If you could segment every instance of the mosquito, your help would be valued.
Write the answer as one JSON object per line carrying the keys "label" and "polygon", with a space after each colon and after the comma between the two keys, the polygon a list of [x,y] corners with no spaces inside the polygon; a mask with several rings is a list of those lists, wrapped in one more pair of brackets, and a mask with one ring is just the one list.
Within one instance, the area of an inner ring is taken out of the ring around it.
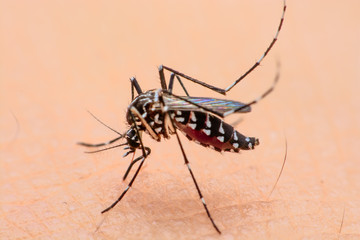
{"label": "mosquito", "polygon": [[[138,82],[134,77],[130,78],[132,101],[127,109],[126,118],[130,128],[124,133],[120,133],[108,126],[93,115],[95,119],[119,135],[118,137],[109,141],[104,143],[94,144],[79,142],[78,144],[87,147],[100,147],[112,144],[124,138],[126,142],[87,153],[94,153],[122,146],[127,150],[124,157],[132,153],[133,158],[123,177],[124,181],[135,163],[140,162],[128,185],[116,201],[111,204],[108,208],[104,209],[101,213],[107,212],[120,202],[128,191],[132,186],[142,167],[145,161],[151,153],[151,149],[145,146],[142,139],[142,133],[144,132],[151,136],[156,141],[160,142],[162,138],[168,139],[171,135],[175,135],[177,140],[185,163],[190,174],[208,217],[216,231],[221,234],[220,230],[213,219],[191,168],[189,160],[186,154],[178,133],[180,131],[190,140],[219,152],[227,151],[236,153],[242,150],[250,150],[255,148],[259,143],[259,139],[254,137],[248,137],[240,133],[222,119],[233,113],[247,113],[251,111],[251,106],[257,103],[273,91],[279,79],[279,70],[277,73],[271,86],[260,96],[247,104],[232,100],[227,100],[215,98],[201,97],[196,97],[190,96],[181,79],[187,80],[224,95],[256,68],[270,51],[277,40],[279,34],[283,24],[286,7],[286,1],[284,0],[282,14],[275,36],[259,60],[242,75],[229,86],[225,89],[219,88],[198,80],[169,67],[162,65],[158,68],[161,86],[161,88],[149,90],[144,92],[141,88]],[[173,93],[173,87],[176,80],[179,82],[186,96],[180,96]],[[165,78],[164,69],[170,73],[169,85],[168,86]],[[135,153],[137,150],[141,151],[141,155],[134,159]]]}

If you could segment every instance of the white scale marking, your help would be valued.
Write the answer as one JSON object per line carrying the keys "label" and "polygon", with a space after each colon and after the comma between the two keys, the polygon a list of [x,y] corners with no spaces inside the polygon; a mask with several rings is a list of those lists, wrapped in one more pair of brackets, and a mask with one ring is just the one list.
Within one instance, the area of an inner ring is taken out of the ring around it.
{"label": "white scale marking", "polygon": [[211,123],[209,118],[209,114],[206,114],[206,122],[205,122],[207,127],[210,128],[211,127]]}
{"label": "white scale marking", "polygon": [[191,169],[189,162],[188,164],[187,162],[187,166],[190,171]]}
{"label": "white scale marking", "polygon": [[234,134],[233,138],[236,142],[238,139],[238,137],[236,131],[234,129]]}
{"label": "white scale marking", "polygon": [[156,114],[154,119],[157,124],[162,124],[162,122],[163,121],[159,120],[159,114]]}
{"label": "white scale marking", "polygon": [[155,129],[156,133],[157,133],[161,132],[162,128],[163,127],[159,127]]}
{"label": "white scale marking", "polygon": [[197,122],[195,121],[197,120],[194,112],[190,111],[190,117],[193,122]]}
{"label": "white scale marking", "polygon": [[217,138],[220,142],[224,142],[224,136],[218,136]]}
{"label": "white scale marking", "polygon": [[252,149],[252,143],[250,141],[248,144],[249,149]]}
{"label": "white scale marking", "polygon": [[239,146],[239,144],[237,143],[233,143],[233,147],[236,148],[240,147]]}
{"label": "white scale marking", "polygon": [[180,117],[175,117],[175,120],[178,122],[183,123],[185,119],[186,118]]}
{"label": "white scale marking", "polygon": [[265,54],[263,54],[260,59],[259,59],[257,63],[260,64],[260,63],[265,56]]}
{"label": "white scale marking", "polygon": [[204,205],[206,205],[205,200],[202,196],[201,201],[202,201]]}
{"label": "white scale marking", "polygon": [[222,120],[219,128],[219,132],[222,134],[226,133],[224,131],[223,125],[223,122]]}
{"label": "white scale marking", "polygon": [[203,129],[203,131],[206,135],[210,136],[211,132],[211,130],[209,129]]}
{"label": "white scale marking", "polygon": [[197,128],[196,127],[196,123],[189,123],[188,125],[193,129]]}
{"label": "white scale marking", "polygon": [[157,91],[155,91],[154,101],[157,102],[159,101],[159,92]]}
{"label": "white scale marking", "polygon": [[144,112],[142,115],[143,119],[144,118],[147,116],[147,112]]}
{"label": "white scale marking", "polygon": [[151,126],[154,126],[154,121],[152,121],[148,124]]}
{"label": "white scale marking", "polygon": [[176,111],[177,116],[178,115],[182,115],[182,112],[178,110],[179,111]]}
{"label": "white scale marking", "polygon": [[248,136],[247,138],[246,136],[245,141],[250,142],[250,138]]}

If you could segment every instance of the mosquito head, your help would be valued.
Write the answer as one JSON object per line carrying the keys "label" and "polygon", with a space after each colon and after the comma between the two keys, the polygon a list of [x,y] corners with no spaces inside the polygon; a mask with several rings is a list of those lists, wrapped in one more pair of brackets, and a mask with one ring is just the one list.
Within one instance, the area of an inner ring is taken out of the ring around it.
{"label": "mosquito head", "polygon": [[135,129],[131,127],[126,133],[125,137],[130,148],[135,149],[140,147],[140,142],[136,133],[136,130]]}

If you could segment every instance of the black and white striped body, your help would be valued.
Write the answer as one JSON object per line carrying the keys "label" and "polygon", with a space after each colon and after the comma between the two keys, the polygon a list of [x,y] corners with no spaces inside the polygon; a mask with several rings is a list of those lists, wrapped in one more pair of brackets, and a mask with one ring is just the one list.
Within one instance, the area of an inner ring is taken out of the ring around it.
{"label": "black and white striped body", "polygon": [[[140,117],[135,117],[140,130],[143,130],[149,134],[155,140],[160,141],[162,136],[165,138],[169,138],[171,134],[174,134],[170,120],[171,118],[176,128],[186,135],[188,139],[194,141],[202,146],[209,147],[219,152],[224,151],[238,152],[241,150],[245,150],[254,149],[255,146],[259,144],[259,139],[252,137],[247,137],[241,134],[228,124],[213,114],[204,111],[180,110],[173,110],[161,103],[162,94],[161,90],[150,90],[136,97],[129,107],[135,107]],[[128,118],[129,124],[131,124],[132,120]]]}
{"label": "black and white striped body", "polygon": [[[161,141],[161,137],[168,138],[173,134],[176,136],[183,158],[197,191],[207,215],[216,231],[220,234],[221,232],[211,215],[191,167],[177,130],[181,131],[190,139],[206,147],[210,147],[218,151],[230,151],[237,152],[252,149],[259,144],[259,139],[252,137],[247,137],[239,133],[231,126],[223,121],[222,118],[237,113],[246,113],[251,111],[251,106],[257,103],[271,93],[279,79],[279,67],[272,86],[255,99],[245,104],[235,100],[190,96],[182,80],[188,81],[224,95],[232,89],[260,65],[275,44],[283,24],[287,3],[283,0],[283,12],[275,36],[259,59],[230,85],[225,88],[220,88],[199,80],[169,67],[162,65],[158,67],[161,89],[143,92],[135,77],[130,78],[131,84],[131,97],[132,101],[127,110],[127,121],[131,127],[126,133],[122,134],[108,126],[94,116],[94,118],[120,136],[105,143],[93,144],[80,142],[79,144],[86,147],[99,147],[112,144],[124,138],[127,142],[87,153],[93,153],[124,146],[127,151],[123,156],[125,157],[132,153],[133,157],[123,178],[125,180],[134,164],[139,163],[136,170],[127,186],[115,202],[101,212],[106,213],[118,204],[132,186],[144,163],[151,153],[151,149],[145,146],[142,139],[142,132],[146,132],[157,141]],[[175,80],[180,84],[186,96],[179,96],[173,93]],[[164,69],[171,74],[167,84]],[[141,151],[141,155],[135,158],[136,150]]]}
{"label": "black and white striped body", "polygon": [[159,100],[159,92],[161,95],[161,90],[150,90],[136,97],[130,105],[128,109],[127,116],[127,120],[130,125],[132,125],[133,121],[130,116],[130,108],[133,107],[138,111],[138,115],[135,115],[135,119],[140,130],[147,132],[151,137],[157,141],[161,141],[161,136],[168,138],[170,137],[167,129],[165,126],[169,124],[168,119],[165,123],[165,117],[167,113],[165,113],[161,106],[161,102]]}
{"label": "black and white striped body", "polygon": [[174,120],[176,127],[187,136],[188,139],[197,142],[203,146],[212,148],[219,152],[224,151],[238,152],[241,150],[245,150],[254,149],[255,146],[259,144],[259,139],[252,137],[247,137],[241,134],[233,128],[233,127],[214,115],[205,112],[197,111],[175,111]]}

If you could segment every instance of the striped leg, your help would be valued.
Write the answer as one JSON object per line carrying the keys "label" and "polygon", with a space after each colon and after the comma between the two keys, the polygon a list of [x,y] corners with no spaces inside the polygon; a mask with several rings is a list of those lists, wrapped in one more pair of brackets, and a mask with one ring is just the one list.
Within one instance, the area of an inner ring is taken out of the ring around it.
{"label": "striped leg", "polygon": [[191,176],[196,188],[200,198],[202,202],[206,212],[213,226],[218,233],[221,234],[221,232],[215,223],[209,211],[204,198],[198,185],[194,175],[191,169],[190,164],[188,160],[186,155],[179,137],[177,132],[175,129],[175,133],[179,144],[181,149],[182,154],[184,158],[185,163],[187,166]]}
{"label": "striped leg", "polygon": [[[251,67],[242,75],[229,86],[228,87],[224,89],[213,86],[186,75],[178,71],[166,66],[161,66],[161,68],[165,69],[175,74],[191,81],[195,83],[203,86],[219,93],[224,95],[229,91],[238,83],[243,79],[257,67],[259,66],[262,61],[270,51],[277,40],[279,34],[281,30],[283,24],[285,12],[286,10],[286,0],[284,0],[283,3],[283,10],[281,19],[276,32],[275,36],[265,51],[256,63]],[[162,88],[165,89],[167,88]]]}
{"label": "striped leg", "polygon": [[168,91],[163,91],[171,95],[174,97],[182,100],[197,107],[220,117],[223,118],[233,113],[238,112],[244,112],[244,109],[248,108],[248,107],[257,103],[264,98],[273,91],[280,77],[279,63],[278,66],[278,70],[273,82],[273,84],[260,96],[254,100],[249,103],[237,108],[235,108],[229,111],[225,112],[219,112],[210,107],[205,107],[193,102],[185,97],[179,96],[172,93]]}
{"label": "striped leg", "polygon": [[136,178],[146,158],[146,156],[140,156],[141,162],[134,175],[130,182],[126,188],[117,200],[107,208],[101,212],[102,214],[112,209],[117,203],[121,201],[121,200],[125,195],[132,185]]}
{"label": "striped leg", "polygon": [[[186,164],[191,176],[196,188],[200,198],[202,202],[206,212],[213,226],[218,233],[221,234],[221,232],[215,223],[209,211],[204,198],[199,187],[194,175],[190,166],[190,162],[189,162],[184,150],[184,149],[178,134],[176,130],[175,124],[171,118],[169,118],[168,121],[170,121],[169,123],[172,128],[173,134],[174,132],[176,136],[182,153],[185,163]],[[159,98],[159,99],[161,103],[163,111],[166,112],[168,111],[163,110],[167,107],[161,95]],[[172,87],[172,81],[170,81],[169,88]],[[184,87],[183,87],[185,91],[186,91]],[[173,76],[172,79],[174,78]],[[171,88],[170,91],[172,90]]]}
{"label": "striped leg", "polygon": [[[127,169],[123,177],[123,179],[124,181],[127,177],[131,169],[134,164],[142,159],[141,157],[143,156],[141,156],[139,157],[134,160],[132,160]],[[147,150],[146,156],[149,156],[151,152],[151,149],[147,147],[145,147],[146,152]],[[134,153],[135,156],[135,151],[133,151]],[[127,155],[129,152],[126,153],[126,154]]]}
{"label": "striped leg", "polygon": [[257,103],[264,98],[273,91],[280,77],[279,64],[278,65],[278,71],[274,79],[273,83],[262,95],[258,97],[254,100],[238,108],[233,109],[224,113],[223,116],[225,117],[233,113],[238,112]]}
{"label": "striped leg", "polygon": [[131,90],[132,96],[132,100],[134,100],[134,87],[139,95],[140,93],[141,95],[142,91],[141,88],[137,81],[135,77],[131,77],[133,78],[130,78],[131,84]]}
{"label": "striped leg", "polygon": [[144,147],[139,131],[138,127],[137,127],[134,115],[131,110],[130,113],[130,115],[134,124],[134,128],[135,128],[138,139],[139,139],[142,152],[142,156],[141,156],[134,160],[134,162],[141,161],[134,175],[126,188],[116,201],[107,208],[100,213],[104,213],[110,210],[114,207],[115,207],[117,203],[121,201],[122,197],[123,198],[130,188],[135,180],[144,162],[148,155],[147,155],[146,151],[146,147]]}
{"label": "striped leg", "polygon": [[186,89],[180,77],[176,75],[172,72],[170,76],[169,84],[169,88],[166,88],[166,82],[163,69],[164,69],[162,65],[160,66],[159,67],[159,72],[161,84],[163,90],[167,90],[171,93],[172,93],[174,81],[175,76],[176,78],[179,82],[186,95],[189,96],[189,94]]}

